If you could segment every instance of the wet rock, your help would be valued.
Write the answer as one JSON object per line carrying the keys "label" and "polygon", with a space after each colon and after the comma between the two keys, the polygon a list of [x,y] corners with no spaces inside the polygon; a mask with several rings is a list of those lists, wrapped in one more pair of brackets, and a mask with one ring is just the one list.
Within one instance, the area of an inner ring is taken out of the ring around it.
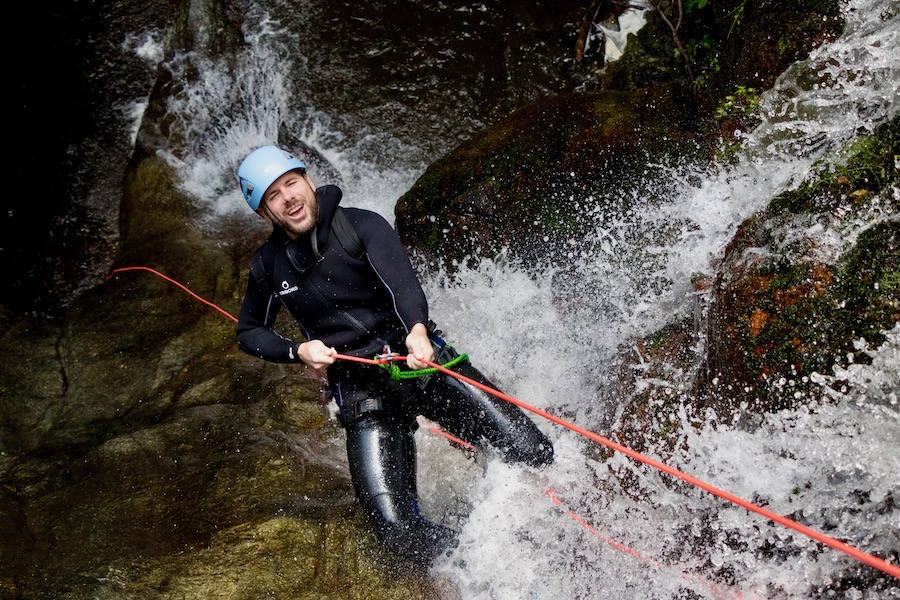
{"label": "wet rock", "polygon": [[697,122],[688,117],[688,104],[671,85],[630,91],[613,91],[564,94],[536,102],[498,122],[432,165],[398,201],[395,211],[397,232],[425,265],[452,271],[455,264],[476,262],[483,256],[491,257],[506,248],[513,257],[545,265],[564,264],[570,251],[568,240],[579,238],[597,224],[598,215],[612,218],[627,211],[633,199],[655,193],[652,164],[703,158],[708,153],[698,141]]}
{"label": "wet rock", "polygon": [[[673,324],[636,343],[636,350],[623,358],[620,382],[622,396],[633,400],[618,424],[617,434],[631,447],[641,449],[649,438],[670,440],[671,414],[685,410],[698,424],[712,420],[752,428],[761,415],[801,406],[814,406],[830,399],[813,380],[813,373],[832,375],[834,368],[872,361],[865,350],[883,344],[886,332],[900,323],[900,290],[895,279],[900,266],[895,249],[900,241],[900,227],[890,215],[898,211],[893,192],[900,177],[891,157],[897,154],[899,121],[895,119],[870,137],[862,137],[846,150],[847,162],[835,172],[826,167],[813,171],[802,185],[773,199],[767,208],[744,222],[731,241],[713,279],[698,280],[702,306],[697,318]],[[826,248],[797,233],[810,228],[837,230],[854,219],[869,223],[850,248]],[[855,193],[862,187],[868,190],[864,195]]]}
{"label": "wet rock", "polygon": [[[752,412],[770,412],[820,400],[809,380],[813,372],[830,374],[834,364],[846,366],[849,361],[866,362],[867,356],[852,345],[862,337],[874,347],[884,342],[884,332],[900,322],[900,295],[895,280],[900,264],[895,250],[900,242],[900,225],[885,216],[897,208],[891,194],[900,178],[892,157],[897,154],[900,120],[896,119],[871,136],[861,138],[844,152],[848,162],[832,171],[824,166],[813,172],[803,186],[774,198],[766,210],[742,224],[727,250],[715,283],[715,300],[710,312],[707,336],[711,348],[695,390],[705,406],[715,406],[721,413],[736,412],[742,403]],[[839,229],[845,220],[857,218],[871,222],[859,235],[853,248],[826,250],[805,237],[786,234],[811,228]]]}
{"label": "wet rock", "polygon": [[[20,301],[0,315],[0,544],[0,597],[76,600],[91,598],[457,598],[452,583],[404,571],[379,549],[356,505],[346,469],[342,435],[321,404],[320,382],[298,367],[266,364],[240,353],[234,345],[233,322],[146,270],[97,279],[54,319],[22,313]],[[693,119],[685,84],[654,44],[642,44],[648,61],[625,61],[615,69],[621,83],[540,100],[496,123],[429,169],[398,205],[398,225],[407,243],[429,263],[445,265],[494,252],[506,244],[522,257],[551,262],[565,256],[567,239],[592,223],[578,219],[584,212],[617,210],[638,192],[648,161],[686,153],[707,154],[704,125]],[[159,72],[133,157],[118,154],[101,182],[106,204],[123,192],[115,266],[151,265],[232,314],[238,310],[248,255],[264,232],[226,223],[224,245],[197,226],[198,213],[156,151],[180,152],[184,134],[166,117],[166,100],[180,89],[178,79]],[[784,318],[774,307],[802,306],[811,291],[833,289],[838,273],[814,270],[809,283],[774,287],[758,264],[737,280],[716,279],[717,293],[746,288],[741,304],[719,304],[716,336],[729,319],[740,325],[737,341],[758,339]],[[144,11],[130,2],[116,5],[125,15],[143,13],[170,30],[169,49],[195,49],[211,57],[239,52],[239,3],[213,2],[170,3]],[[863,281],[882,281],[867,255],[891,259],[897,232],[887,226],[874,230],[859,253],[846,257],[844,271]],[[696,357],[685,351],[696,332],[687,322],[662,332],[663,341],[644,345],[670,361],[658,368],[690,373]],[[893,298],[842,287],[841,298],[852,299],[858,327],[883,322]],[[760,367],[750,363],[729,373],[731,385],[754,380]],[[659,430],[652,410],[634,411],[641,432]],[[54,250],[48,263],[67,257],[61,267],[81,269],[80,254]],[[570,204],[572,190],[594,192],[595,204]],[[850,204],[874,197],[851,183]],[[40,268],[42,291],[56,275],[54,268]],[[532,34],[540,40],[560,30],[558,23]],[[741,236],[766,238],[748,222]],[[78,190],[94,190],[96,180],[78,179]],[[94,138],[85,147],[121,148]],[[763,365],[774,365],[776,355],[763,353]],[[528,61],[516,63],[517,72],[531,72]],[[16,270],[15,285],[25,282],[24,270]],[[737,243],[728,260],[740,258]]]}

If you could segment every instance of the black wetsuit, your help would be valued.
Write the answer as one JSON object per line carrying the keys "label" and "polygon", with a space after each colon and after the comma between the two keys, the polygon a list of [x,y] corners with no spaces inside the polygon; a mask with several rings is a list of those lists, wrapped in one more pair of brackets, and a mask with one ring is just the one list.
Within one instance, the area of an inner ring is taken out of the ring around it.
{"label": "black wetsuit", "polygon": [[[342,193],[335,185],[316,189],[320,210],[316,231],[292,241],[277,227],[267,243],[256,252],[264,252],[267,273],[260,284],[252,273],[241,309],[237,330],[239,347],[249,354],[274,362],[299,362],[297,342],[279,335],[273,328],[281,303],[299,323],[307,339],[319,339],[342,354],[371,358],[388,346],[405,354],[404,338],[416,323],[429,324],[427,301],[404,247],[391,225],[375,212],[353,208],[343,208],[365,249],[362,258],[352,257],[329,228]],[[422,565],[453,543],[454,532],[424,519],[417,510],[415,437],[417,414],[437,422],[448,432],[480,448],[491,447],[505,460],[541,466],[553,460],[552,443],[520,409],[453,377],[438,372],[422,379],[392,379],[388,371],[377,366],[338,360],[326,373],[340,412],[340,423],[346,428],[349,465],[355,490],[385,547]],[[465,359],[453,369],[478,383],[496,388]],[[438,363],[445,363],[457,354],[438,337],[430,327]],[[257,271],[261,262],[251,261]]]}

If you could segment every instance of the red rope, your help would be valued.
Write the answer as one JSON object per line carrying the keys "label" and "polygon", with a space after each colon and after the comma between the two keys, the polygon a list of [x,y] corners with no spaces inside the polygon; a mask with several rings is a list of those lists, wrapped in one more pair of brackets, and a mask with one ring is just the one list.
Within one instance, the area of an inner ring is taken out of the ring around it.
{"label": "red rope", "polygon": [[477,447],[443,430],[433,422],[427,420],[423,417],[418,418],[419,424],[423,424],[426,428],[435,433],[444,437],[452,443],[461,447],[468,451],[475,451]]}
{"label": "red rope", "polygon": [[[701,480],[606,438],[523,402],[515,398],[430,361],[426,361],[429,366],[478,388],[488,393],[547,419],[590,439],[713,494],[794,530],[886,573],[900,579],[900,567],[869,554],[847,544],[711,485]],[[149,271],[177,286],[199,300],[237,322],[235,317],[214,304],[202,298],[178,282],[148,267],[124,267],[113,270],[107,280],[118,272],[137,270]],[[392,360],[405,362],[406,356],[393,356],[377,360],[360,358],[341,354],[334,354],[335,359],[378,365]]]}
{"label": "red rope", "polygon": [[660,569],[669,571],[678,575],[681,579],[703,585],[716,594],[726,593],[738,599],[749,598],[741,592],[730,587],[717,584],[701,576],[687,573],[665,564],[644,556],[635,550],[601,534],[595,527],[588,523],[568,508],[563,507],[561,500],[548,488],[547,493],[551,500],[555,504],[571,518],[604,542],[613,547],[623,552],[648,562]]}
{"label": "red rope", "polygon": [[[701,480],[606,438],[500,392],[469,378],[431,362],[426,361],[430,366],[457,378],[478,388],[565,427],[590,439],[673,476],[749,510],[801,533],[895,577],[900,579],[900,567],[876,557],[794,521],[711,485]],[[403,356],[396,359],[401,361]]]}
{"label": "red rope", "polygon": [[195,298],[218,311],[236,323],[238,319],[223,309],[201,297],[180,283],[157,271],[148,267],[136,266],[134,267],[124,267],[113,270],[107,278],[107,281],[113,277],[116,273],[121,272],[140,270],[148,271],[154,274],[180,288]]}
{"label": "red rope", "polygon": [[[738,599],[746,598],[742,593],[729,587],[720,585],[701,576],[686,573],[673,567],[644,556],[637,551],[605,535],[570,509],[563,507],[561,500],[548,488],[546,492],[552,502],[574,521],[596,536],[600,540],[618,550],[649,563],[661,570],[666,570],[675,574],[686,581],[703,585],[715,593],[720,594],[727,593]],[[475,446],[456,437],[443,430],[436,424],[420,417],[418,421],[435,434],[445,437],[452,444],[460,447],[467,452],[476,452]]]}

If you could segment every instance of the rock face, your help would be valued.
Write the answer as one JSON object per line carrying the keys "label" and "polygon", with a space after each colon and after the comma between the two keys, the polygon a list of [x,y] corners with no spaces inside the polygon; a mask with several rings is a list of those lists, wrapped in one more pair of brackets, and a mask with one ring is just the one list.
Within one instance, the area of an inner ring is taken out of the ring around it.
{"label": "rock face", "polygon": [[[634,199],[652,191],[654,185],[646,165],[676,156],[703,156],[702,145],[698,145],[699,123],[686,117],[688,104],[673,85],[663,85],[639,90],[571,93],[536,102],[485,130],[430,167],[396,205],[396,226],[406,244],[431,265],[452,269],[453,264],[495,255],[502,247],[508,247],[515,258],[553,264],[566,256],[568,239],[577,238],[594,224],[586,216],[601,210],[617,213],[627,210]],[[571,202],[572,197],[596,197],[595,204]]]}
{"label": "rock face", "polygon": [[[584,215],[601,213],[612,217],[628,209],[632,198],[656,195],[650,164],[706,163],[721,145],[719,125],[732,134],[735,128],[748,125],[737,111],[726,112],[717,123],[712,115],[737,88],[766,89],[789,64],[841,30],[836,3],[810,4],[801,9],[775,13],[773,8],[749,3],[724,2],[711,11],[695,10],[675,36],[657,11],[648,12],[646,25],[630,40],[625,54],[582,92],[565,92],[533,103],[490,126],[429,167],[396,205],[396,226],[404,240],[426,266],[451,270],[459,263],[494,255],[501,247],[527,262],[555,263],[568,254],[567,241],[596,224]],[[722,67],[695,52],[690,68],[672,52],[676,42],[682,46],[705,35],[706,44],[731,60]],[[572,196],[591,201],[570,202]]]}
{"label": "rock face", "polygon": [[[703,372],[696,385],[704,407],[713,403],[735,407],[742,402],[750,403],[759,412],[771,412],[810,401],[803,380],[813,372],[830,373],[831,367],[856,351],[852,342],[864,337],[873,347],[884,342],[884,332],[900,322],[900,293],[895,282],[900,265],[896,251],[900,237],[900,223],[884,218],[897,210],[887,198],[900,179],[894,159],[900,149],[900,119],[895,119],[871,136],[861,138],[847,151],[848,163],[834,172],[824,168],[813,173],[802,187],[774,198],[765,212],[743,223],[729,246],[714,285],[715,293],[707,335],[711,345]],[[855,215],[868,215],[875,224],[860,235],[854,248],[839,253],[836,260],[809,239],[789,240],[781,236],[785,230],[808,227],[814,223],[825,229],[835,229]],[[757,248],[767,248],[768,256],[753,255]],[[761,385],[769,389],[763,394],[758,393]],[[866,361],[864,351],[857,360]]]}
{"label": "rock face", "polygon": [[[86,292],[56,316],[29,317],[6,309],[0,314],[2,358],[0,372],[0,534],[0,598],[275,597],[412,598],[441,597],[436,585],[392,562],[376,544],[355,501],[347,469],[342,433],[323,408],[321,382],[301,368],[268,364],[245,355],[236,348],[233,321],[147,270],[120,272]],[[177,187],[174,173],[156,154],[161,147],[178,153],[180,133],[166,118],[165,104],[180,86],[164,71],[157,80],[121,190],[119,247],[114,265],[151,265],[227,312],[236,313],[246,276],[247,259],[264,232],[234,235],[235,244],[224,246],[198,226],[197,209]],[[240,35],[224,3],[183,3],[170,24],[173,45],[218,55],[240,51]]]}
{"label": "rock face", "polygon": [[[690,410],[702,420],[708,408],[723,422],[741,422],[751,427],[760,414],[822,402],[820,387],[811,380],[812,373],[832,373],[832,366],[854,362],[866,364],[872,360],[856,342],[863,337],[871,349],[885,342],[884,333],[900,323],[900,289],[896,283],[900,263],[896,252],[900,231],[896,218],[898,207],[891,194],[900,181],[900,173],[893,161],[900,147],[900,119],[894,119],[870,136],[862,137],[846,150],[847,163],[835,172],[825,167],[810,174],[808,180],[796,190],[774,197],[767,208],[740,225],[713,277],[697,278],[696,287],[709,304],[705,321],[675,323],[638,344],[641,358],[649,366],[643,377],[671,382],[671,386],[650,386],[635,397],[633,374],[622,368],[622,391],[636,400],[618,433],[629,447],[642,448],[648,438],[666,436],[665,416],[681,404],[685,396],[672,390],[689,390]],[[790,235],[794,231],[804,231],[813,226],[837,233],[846,218],[872,222],[849,249],[824,248],[809,238]],[[636,363],[638,356],[630,356],[622,364]]]}
{"label": "rock face", "polygon": [[[151,273],[122,272],[85,293],[57,318],[35,318],[5,308],[0,317],[0,598],[108,598],[448,598],[452,593],[393,564],[374,542],[355,503],[346,468],[342,434],[323,411],[319,381],[301,369],[263,363],[237,351],[232,322]],[[568,190],[596,186],[598,207],[606,211],[644,189],[614,187],[613,181],[645,182],[645,164],[685,153],[703,161],[713,147],[703,101],[692,95],[684,74],[673,74],[672,45],[641,36],[625,59],[591,90],[541,100],[505,118],[430,167],[397,205],[397,224],[407,245],[429,266],[445,266],[510,245],[521,257],[555,261],[566,252],[566,240],[588,226],[578,215],[593,208],[567,205]],[[740,387],[776,377],[786,363],[799,374],[824,356],[800,318],[789,320],[786,309],[806,310],[864,335],[897,319],[897,287],[865,288],[851,283],[881,281],[896,271],[897,222],[872,230],[861,249],[836,267],[799,260],[771,266],[740,261],[745,243],[766,243],[766,220],[754,220],[744,225],[714,282],[720,301],[711,312],[709,339],[721,340],[723,352],[712,355],[697,386],[713,402],[721,402],[711,377]],[[224,249],[197,227],[191,201],[176,188],[174,174],[155,154],[161,147],[177,153],[179,134],[165,119],[164,102],[178,87],[162,73],[157,81],[124,183],[117,264],[152,264],[215,304],[237,310],[246,275],[245,260],[263,232]],[[216,55],[238,52],[237,6],[217,2],[179,3],[171,27],[172,44]],[[735,85],[751,60],[767,71],[758,83],[770,82],[786,61],[737,44],[728,47]],[[872,190],[856,180],[835,183],[825,210],[864,200]],[[677,328],[663,333],[660,358],[684,357],[691,332]],[[764,218],[781,219],[821,200],[813,196],[778,199]],[[826,34],[821,28],[785,40],[798,56]],[[896,156],[896,123],[876,140]],[[747,3],[755,22],[772,17],[764,3]],[[776,328],[792,343],[778,348],[765,337]],[[897,185],[897,175],[889,160],[881,185]],[[639,405],[623,438],[642,428]],[[722,15],[715,16],[713,30],[726,39]],[[762,410],[785,404],[781,395]],[[830,354],[847,350],[831,344]]]}

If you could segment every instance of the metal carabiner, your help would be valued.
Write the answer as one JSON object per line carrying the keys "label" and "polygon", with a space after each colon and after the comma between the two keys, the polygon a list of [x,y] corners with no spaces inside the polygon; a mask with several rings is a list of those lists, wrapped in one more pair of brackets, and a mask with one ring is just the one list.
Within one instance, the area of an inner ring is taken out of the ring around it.
{"label": "metal carabiner", "polygon": [[392,362],[396,358],[400,356],[400,354],[396,352],[392,352],[389,345],[385,345],[382,350],[382,353],[375,356],[375,359],[381,362]]}

